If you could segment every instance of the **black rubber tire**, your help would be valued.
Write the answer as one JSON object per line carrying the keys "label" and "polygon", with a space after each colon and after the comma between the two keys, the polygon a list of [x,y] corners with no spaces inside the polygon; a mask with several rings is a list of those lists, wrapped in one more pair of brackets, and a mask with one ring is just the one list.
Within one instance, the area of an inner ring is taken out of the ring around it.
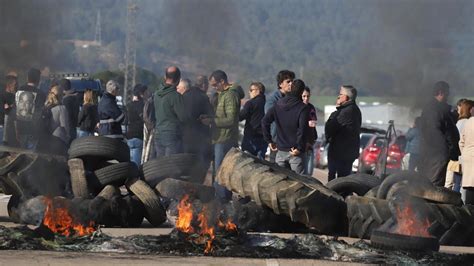
{"label": "black rubber tire", "polygon": [[7,206],[7,211],[10,218],[13,222],[18,223],[20,222],[19,214],[16,210],[21,201],[21,196],[17,195],[12,195],[9,200]]}
{"label": "black rubber tire", "polygon": [[414,182],[410,180],[404,180],[406,181],[401,181],[394,184],[392,186],[387,193],[386,199],[390,199],[390,198],[399,193],[404,193],[411,196],[424,199],[430,202],[444,204],[449,204],[457,206],[462,206],[463,204],[460,193],[451,190],[443,187],[438,187],[428,183],[424,183]]}
{"label": "black rubber tire", "polygon": [[368,239],[373,230],[377,229],[379,227],[392,217],[392,214],[389,208],[388,201],[373,198],[354,196],[350,196],[346,199],[349,223],[348,236]]}
{"label": "black rubber tire", "polygon": [[378,177],[366,174],[357,173],[348,176],[334,179],[327,183],[326,186],[339,194],[344,197],[354,194],[359,195],[364,195],[371,189],[376,186],[380,185],[381,181]]}
{"label": "black rubber tire", "polygon": [[155,187],[158,183],[166,178],[173,177],[186,176],[190,175],[196,163],[197,159],[196,154],[188,154],[185,153],[181,154],[175,154],[168,156],[164,157],[160,157],[146,162],[142,165],[143,175],[145,180],[151,187]]}
{"label": "black rubber tire", "polygon": [[18,167],[25,159],[25,155],[23,154],[11,154],[1,159],[0,160],[0,175],[5,175],[9,173],[7,172],[13,171],[17,171],[16,167]]}
{"label": "black rubber tire", "polygon": [[159,226],[166,221],[166,211],[162,205],[158,194],[155,190],[148,186],[148,184],[141,180],[136,179],[134,180],[127,180],[126,186],[133,194],[137,196],[144,205],[146,210],[145,218],[154,226]]}
{"label": "black rubber tire", "polygon": [[426,183],[430,183],[430,181],[426,178],[422,177],[421,175],[416,172],[412,171],[399,171],[401,172],[394,173],[386,177],[382,182],[377,192],[377,198],[382,199],[386,199],[386,196],[389,190],[392,186],[394,184],[401,181],[407,180],[411,180],[411,179]]}
{"label": "black rubber tire", "polygon": [[124,227],[129,227],[133,228],[140,227],[144,220],[146,211],[145,207],[141,201],[134,195],[128,195],[123,198],[126,203],[128,216],[126,218],[126,222],[121,226]]}
{"label": "black rubber tire", "polygon": [[186,195],[190,196],[191,199],[199,199],[200,201],[205,203],[210,201],[215,198],[215,191],[213,187],[206,186],[198,184],[180,180],[168,178],[158,183],[159,184],[154,188],[159,192],[161,196],[175,199],[179,201]]}
{"label": "black rubber tire", "polygon": [[70,158],[87,158],[91,157],[96,158],[98,157],[104,160],[116,160],[120,162],[126,162],[130,161],[130,153],[128,145],[120,139],[116,139],[100,136],[89,136],[87,137],[77,138],[72,142],[68,152]]}
{"label": "black rubber tire", "polygon": [[377,193],[380,186],[379,185],[372,188],[368,191],[367,192],[364,196],[364,197],[368,197],[375,198],[377,197]]}
{"label": "black rubber tire", "polygon": [[90,191],[85,171],[84,166],[82,159],[78,158],[74,158],[69,160],[68,159],[69,173],[70,171],[71,186],[74,197],[81,198],[90,198]]}
{"label": "black rubber tire", "polygon": [[106,185],[102,190],[97,196],[97,197],[101,197],[107,200],[111,200],[112,198],[116,196],[120,196],[120,190],[118,187],[111,185]]}
{"label": "black rubber tire", "polygon": [[136,164],[132,162],[122,162],[120,163],[114,164],[105,167],[98,170],[94,171],[94,173],[97,178],[99,183],[103,186],[109,185],[113,185],[120,186],[124,184],[125,180],[129,178],[132,179],[137,178],[139,174],[138,168]]}
{"label": "black rubber tire", "polygon": [[379,248],[390,249],[397,249],[413,251],[438,251],[440,247],[438,239],[431,237],[420,237],[403,235],[392,233],[382,231],[374,230],[371,235],[370,241],[372,245]]}
{"label": "black rubber tire", "polygon": [[232,148],[225,156],[216,176],[216,181],[221,185],[232,191],[237,193],[242,197],[248,197],[253,200],[256,204],[270,208],[276,214],[281,214],[290,217],[292,221],[304,224],[308,227],[317,229],[320,233],[333,234],[340,234],[347,229],[347,213],[346,204],[341,196],[319,183],[314,181],[315,179],[304,176],[301,176],[290,170],[278,167],[273,164],[262,161],[255,157],[242,152],[238,149]]}

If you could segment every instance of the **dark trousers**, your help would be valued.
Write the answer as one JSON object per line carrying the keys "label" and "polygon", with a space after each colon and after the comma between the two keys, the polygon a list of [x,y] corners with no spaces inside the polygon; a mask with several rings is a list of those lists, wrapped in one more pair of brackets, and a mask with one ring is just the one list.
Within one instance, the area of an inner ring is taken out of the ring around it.
{"label": "dark trousers", "polygon": [[474,187],[464,187],[466,195],[465,204],[467,204],[474,205]]}
{"label": "dark trousers", "polygon": [[444,187],[446,176],[447,166],[450,159],[444,158],[433,158],[433,156],[425,155],[424,154],[423,159],[420,163],[419,168],[420,168],[419,172],[424,176],[430,179],[433,184],[440,187]]}
{"label": "dark trousers", "polygon": [[[237,143],[234,141],[226,141],[228,142],[218,143],[214,144],[214,167],[216,172],[217,172],[225,156],[229,150],[233,147],[237,147]],[[216,197],[222,202],[227,202],[231,200],[232,198],[232,192],[230,191],[225,187],[221,185],[214,181],[213,185],[215,189]]]}
{"label": "dark trousers", "polygon": [[264,137],[255,136],[253,137],[244,135],[243,139],[242,140],[241,147],[243,151],[246,151],[255,156],[256,156],[261,159],[265,159],[265,154],[267,150],[268,145],[263,138]]}
{"label": "dark trousers", "polygon": [[339,177],[342,177],[350,175],[352,171],[352,165],[354,160],[339,160],[334,158],[328,157],[328,182],[336,178],[336,174],[338,178]]}
{"label": "dark trousers", "polygon": [[156,156],[159,157],[164,156],[168,156],[174,154],[182,153],[183,152],[182,141],[181,136],[177,135],[165,135],[163,134],[162,136],[158,135],[158,137],[155,137],[155,144]]}

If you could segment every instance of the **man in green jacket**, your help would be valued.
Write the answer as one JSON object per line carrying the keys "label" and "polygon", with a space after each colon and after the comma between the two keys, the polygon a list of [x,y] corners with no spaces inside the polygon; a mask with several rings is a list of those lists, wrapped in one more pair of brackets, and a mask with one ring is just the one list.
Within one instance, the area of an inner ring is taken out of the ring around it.
{"label": "man in green jacket", "polygon": [[[211,124],[213,129],[214,161],[215,169],[217,170],[221,164],[227,152],[233,147],[238,147],[239,128],[238,124],[239,124],[240,100],[244,97],[244,93],[241,87],[235,84],[229,84],[226,73],[221,70],[215,70],[210,76],[209,81],[209,85],[215,88],[217,92],[217,104],[215,108],[215,119],[202,119],[203,124]],[[214,182],[217,197],[224,201],[230,200],[232,196],[232,193],[224,187]]]}
{"label": "man in green jacket", "polygon": [[181,153],[183,149],[182,144],[182,124],[188,121],[188,116],[185,111],[182,95],[177,92],[176,87],[180,80],[181,74],[179,68],[172,66],[166,69],[164,81],[160,84],[154,93],[154,104],[156,121],[155,128],[155,140],[156,156],[167,156],[172,154]]}

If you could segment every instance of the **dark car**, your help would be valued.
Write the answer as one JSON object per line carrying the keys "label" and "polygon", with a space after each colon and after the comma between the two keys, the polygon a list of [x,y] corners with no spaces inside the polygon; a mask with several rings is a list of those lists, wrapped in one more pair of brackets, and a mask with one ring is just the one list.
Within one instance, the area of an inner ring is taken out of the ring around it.
{"label": "dark car", "polygon": [[42,80],[39,86],[40,90],[44,91],[47,95],[47,93],[53,80],[68,79],[71,83],[71,87],[77,95],[82,105],[83,95],[87,88],[95,92],[98,97],[102,95],[103,91],[101,83],[99,79],[91,79],[87,73],[68,73],[66,74],[51,74],[50,79]]}

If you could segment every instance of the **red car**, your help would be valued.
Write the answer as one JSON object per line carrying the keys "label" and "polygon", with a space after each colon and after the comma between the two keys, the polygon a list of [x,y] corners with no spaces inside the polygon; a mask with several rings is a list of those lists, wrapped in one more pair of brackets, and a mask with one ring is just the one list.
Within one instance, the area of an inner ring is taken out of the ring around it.
{"label": "red car", "polygon": [[[374,135],[369,141],[366,147],[362,151],[359,158],[359,166],[358,168],[359,172],[373,174],[377,165],[381,159],[380,154],[382,151],[385,140],[385,136],[381,135]],[[388,151],[386,167],[388,172],[392,172],[396,170],[400,170],[402,167],[402,160],[405,154],[404,150],[406,145],[406,139],[404,135],[399,135],[390,142]]]}

